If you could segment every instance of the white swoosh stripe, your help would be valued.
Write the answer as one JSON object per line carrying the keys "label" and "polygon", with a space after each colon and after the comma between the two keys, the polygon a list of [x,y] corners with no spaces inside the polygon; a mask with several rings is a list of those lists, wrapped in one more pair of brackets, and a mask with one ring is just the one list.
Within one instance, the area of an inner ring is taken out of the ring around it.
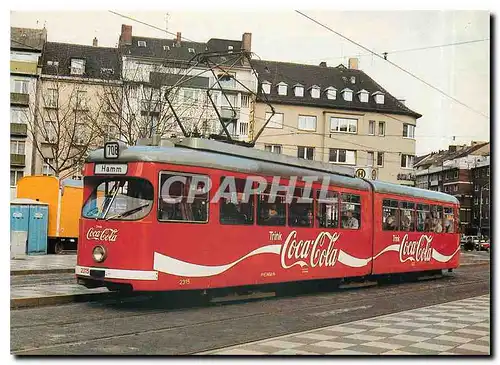
{"label": "white swoosh stripe", "polygon": [[400,246],[400,244],[394,244],[386,247],[376,255],[373,258],[374,260],[385,252],[390,251],[394,251],[399,252]]}
{"label": "white swoosh stripe", "polygon": [[460,249],[460,245],[459,245],[454,253],[448,256],[443,255],[434,249],[433,250],[432,254],[432,258],[437,261],[444,263],[444,262],[448,262]]}
{"label": "white swoosh stripe", "polygon": [[341,250],[340,251],[338,257],[338,261],[350,267],[362,267],[367,265],[372,259],[371,257],[366,259],[362,259],[354,257],[348,254]]}
{"label": "white swoosh stripe", "polygon": [[154,270],[160,271],[164,273],[180,276],[191,277],[206,277],[221,274],[240,262],[247,258],[255,255],[267,253],[280,254],[281,245],[268,245],[254,250],[234,262],[225,265],[215,266],[208,266],[189,263],[155,252],[154,255]]}

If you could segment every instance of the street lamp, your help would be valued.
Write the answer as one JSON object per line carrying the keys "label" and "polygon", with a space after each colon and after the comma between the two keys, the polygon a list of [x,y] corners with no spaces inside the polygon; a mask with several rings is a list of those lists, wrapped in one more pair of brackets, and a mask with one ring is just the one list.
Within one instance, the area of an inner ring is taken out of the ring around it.
{"label": "street lamp", "polygon": [[490,184],[489,182],[487,183],[481,187],[480,192],[480,216],[478,232],[479,239],[481,239],[481,233],[482,215],[482,203],[483,199],[482,198],[483,190],[488,190],[489,184]]}

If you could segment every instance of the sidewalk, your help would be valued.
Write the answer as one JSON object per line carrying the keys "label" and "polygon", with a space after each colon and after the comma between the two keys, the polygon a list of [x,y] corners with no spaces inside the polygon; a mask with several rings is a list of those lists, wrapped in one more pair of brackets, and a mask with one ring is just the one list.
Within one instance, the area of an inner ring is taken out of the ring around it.
{"label": "sidewalk", "polygon": [[364,355],[490,355],[490,295],[485,295],[397,313],[293,334],[202,353],[198,355]]}
{"label": "sidewalk", "polygon": [[48,273],[67,272],[74,272],[76,263],[76,254],[67,254],[63,255],[44,255],[28,256],[24,259],[11,259],[11,275],[20,275]]}

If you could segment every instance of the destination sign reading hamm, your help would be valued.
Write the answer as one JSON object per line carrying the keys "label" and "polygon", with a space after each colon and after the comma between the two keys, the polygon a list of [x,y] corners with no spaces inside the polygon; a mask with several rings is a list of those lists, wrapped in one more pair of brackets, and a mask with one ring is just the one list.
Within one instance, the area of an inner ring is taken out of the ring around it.
{"label": "destination sign reading hamm", "polygon": [[104,175],[123,175],[127,173],[128,167],[126,164],[96,164],[95,167],[94,172],[97,176],[97,174]]}

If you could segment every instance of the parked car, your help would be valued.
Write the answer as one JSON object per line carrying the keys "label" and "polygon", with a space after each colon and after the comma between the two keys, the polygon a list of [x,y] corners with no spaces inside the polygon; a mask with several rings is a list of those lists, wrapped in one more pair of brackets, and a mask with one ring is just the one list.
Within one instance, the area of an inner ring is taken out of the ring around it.
{"label": "parked car", "polygon": [[490,240],[488,239],[480,239],[475,245],[476,250],[480,251],[484,250],[489,251],[490,245]]}

